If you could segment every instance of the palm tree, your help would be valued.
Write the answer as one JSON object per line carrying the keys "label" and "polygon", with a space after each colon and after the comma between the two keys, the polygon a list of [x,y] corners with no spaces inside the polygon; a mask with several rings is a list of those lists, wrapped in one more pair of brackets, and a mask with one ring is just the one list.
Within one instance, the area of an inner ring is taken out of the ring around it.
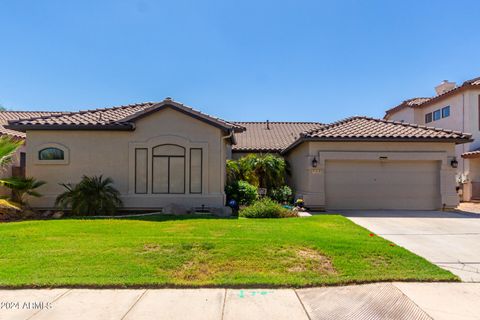
{"label": "palm tree", "polygon": [[28,206],[27,196],[39,197],[42,195],[35,190],[46,183],[46,182],[38,180],[32,177],[22,178],[24,177],[11,177],[9,178],[1,179],[0,184],[12,190],[13,195],[12,196],[12,200],[20,203],[20,204]]}
{"label": "palm tree", "polygon": [[237,181],[241,180],[241,174],[240,167],[237,160],[227,160],[226,163],[226,177],[227,175],[226,184],[230,185]]}
{"label": "palm tree", "polygon": [[[16,151],[23,143],[23,141],[18,139],[14,139],[8,136],[4,135],[0,137],[0,171],[5,171],[6,166],[11,163]],[[15,203],[7,199],[2,198],[0,201],[0,212],[4,212],[5,210],[9,210],[13,209],[16,210],[20,210],[20,207]],[[0,186],[1,184],[1,178],[0,180]]]}
{"label": "palm tree", "polygon": [[66,189],[66,191],[57,197],[55,205],[63,209],[70,209],[76,215],[96,215],[109,214],[113,215],[122,204],[119,191],[112,186],[113,182],[111,178],[104,179],[102,175],[90,177],[83,175],[81,182],[75,185],[69,184],[62,184]]}
{"label": "palm tree", "polygon": [[250,154],[238,160],[238,164],[240,168],[242,179],[256,186],[269,189],[279,187],[285,185],[286,176],[288,173],[288,167],[286,161],[282,158],[278,156],[270,154]]}
{"label": "palm tree", "polygon": [[9,164],[10,164],[16,151],[23,143],[23,141],[18,139],[14,139],[8,136],[4,135],[0,137],[0,168],[3,169]]}

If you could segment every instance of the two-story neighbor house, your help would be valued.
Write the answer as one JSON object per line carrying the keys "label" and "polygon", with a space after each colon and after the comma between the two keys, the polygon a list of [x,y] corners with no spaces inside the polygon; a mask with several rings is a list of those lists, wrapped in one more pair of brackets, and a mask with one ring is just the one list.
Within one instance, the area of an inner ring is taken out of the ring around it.
{"label": "two-story neighbor house", "polygon": [[397,121],[453,130],[455,131],[468,132],[472,134],[473,143],[460,144],[456,146],[456,161],[458,162],[457,175],[457,179],[461,192],[460,192],[464,201],[476,200],[480,200],[480,77],[463,82],[465,83],[457,86],[454,82],[444,81],[435,87],[436,95],[432,97],[413,98],[404,101],[400,104],[386,111],[385,118],[387,120]]}

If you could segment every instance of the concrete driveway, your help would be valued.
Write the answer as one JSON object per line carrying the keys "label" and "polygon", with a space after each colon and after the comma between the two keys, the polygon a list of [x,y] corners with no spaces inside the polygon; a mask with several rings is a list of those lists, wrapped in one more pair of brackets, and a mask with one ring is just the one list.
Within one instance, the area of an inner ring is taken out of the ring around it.
{"label": "concrete driveway", "polygon": [[345,211],[341,213],[354,222],[370,230],[378,235],[395,243],[425,258],[431,262],[458,275],[464,282],[480,282],[480,215],[459,213],[432,211],[368,211]]}

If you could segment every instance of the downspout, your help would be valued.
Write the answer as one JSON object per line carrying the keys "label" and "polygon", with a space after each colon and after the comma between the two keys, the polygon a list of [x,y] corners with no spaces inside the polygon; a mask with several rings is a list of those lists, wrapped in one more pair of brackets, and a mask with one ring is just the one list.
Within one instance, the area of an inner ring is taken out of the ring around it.
{"label": "downspout", "polygon": [[226,165],[225,160],[226,162],[226,157],[224,159],[224,153],[226,155],[226,150],[224,150],[225,146],[225,141],[226,139],[230,139],[234,136],[234,131],[235,130],[231,129],[228,135],[224,136],[221,137],[221,147],[220,158],[221,156],[220,163],[222,164],[221,169],[222,167],[221,182],[223,198],[223,203],[225,206],[226,202],[226,195],[224,189],[225,189],[226,171]]}
{"label": "downspout", "polygon": [[[465,93],[462,93],[462,132],[465,132]],[[465,174],[465,158],[461,157],[462,158],[462,162],[463,174]],[[463,143],[462,146],[462,154],[465,153],[465,143]]]}
{"label": "downspout", "polygon": [[226,136],[222,136],[222,140],[225,139],[231,138],[233,135],[233,130],[230,130],[229,134]]}

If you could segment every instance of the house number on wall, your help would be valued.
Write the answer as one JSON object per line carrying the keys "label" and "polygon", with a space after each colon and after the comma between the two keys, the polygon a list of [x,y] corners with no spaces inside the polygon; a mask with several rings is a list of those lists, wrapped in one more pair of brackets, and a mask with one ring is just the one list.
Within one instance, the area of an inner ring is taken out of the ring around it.
{"label": "house number on wall", "polygon": [[321,170],[319,169],[311,169],[312,174],[320,174]]}

